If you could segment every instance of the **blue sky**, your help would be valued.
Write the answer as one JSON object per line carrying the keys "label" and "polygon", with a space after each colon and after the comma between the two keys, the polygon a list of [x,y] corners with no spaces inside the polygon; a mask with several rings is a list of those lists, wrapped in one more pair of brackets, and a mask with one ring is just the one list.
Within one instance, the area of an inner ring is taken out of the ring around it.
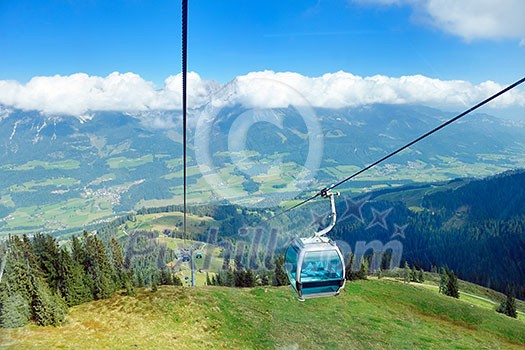
{"label": "blue sky", "polygon": [[[362,76],[381,74],[394,77],[419,74],[444,80],[459,79],[478,83],[489,79],[505,85],[525,74],[525,45],[519,45],[525,36],[523,28],[503,28],[497,35],[468,32],[468,28],[450,29],[454,24],[442,19],[443,14],[425,8],[427,0],[406,1],[402,0],[262,1],[223,1],[189,0],[189,69],[197,72],[204,78],[217,80],[223,83],[248,72],[266,70],[297,72],[306,76],[316,76],[341,70]],[[104,77],[113,72],[133,72],[161,87],[165,78],[180,72],[180,1],[97,1],[56,0],[42,1],[0,1],[0,79],[27,82],[32,76],[67,75],[80,72]],[[517,6],[515,0],[502,0],[503,6],[515,6],[510,11],[525,14],[525,5]]]}

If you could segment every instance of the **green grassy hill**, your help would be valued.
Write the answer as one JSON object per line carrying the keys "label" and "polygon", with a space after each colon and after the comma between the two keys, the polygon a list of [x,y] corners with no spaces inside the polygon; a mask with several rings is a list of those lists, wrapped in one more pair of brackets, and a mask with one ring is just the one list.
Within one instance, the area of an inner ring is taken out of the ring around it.
{"label": "green grassy hill", "polygon": [[217,348],[236,349],[367,349],[371,348],[392,349],[408,348],[437,349],[482,349],[523,349],[525,345],[525,320],[507,318],[482,305],[477,305],[469,300],[458,300],[440,295],[434,290],[415,284],[405,285],[395,280],[371,280],[348,283],[346,290],[338,297],[297,302],[287,287],[261,287],[249,289],[214,287],[187,288],[177,287],[161,287],[156,293],[146,289],[140,290],[137,297],[120,296],[88,303],[72,308],[66,324],[58,328],[30,326],[13,330],[0,330],[0,348],[13,349],[163,349],[213,349]]}

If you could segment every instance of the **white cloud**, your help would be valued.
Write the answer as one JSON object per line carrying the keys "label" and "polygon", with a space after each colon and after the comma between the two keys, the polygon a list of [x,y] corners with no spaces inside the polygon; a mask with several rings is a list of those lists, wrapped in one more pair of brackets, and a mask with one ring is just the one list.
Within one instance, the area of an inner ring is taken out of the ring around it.
{"label": "white cloud", "polygon": [[[25,84],[14,81],[0,81],[0,104],[10,106],[24,110],[37,110],[47,114],[69,114],[77,116],[86,115],[93,111],[119,111],[132,112],[152,110],[180,109],[181,101],[180,75],[168,77],[165,81],[165,86],[160,90],[156,90],[153,83],[146,81],[136,74],[132,73],[123,74],[116,72],[105,77],[91,76],[81,73],[65,76],[58,75],[43,77],[35,77]],[[204,81],[195,73],[189,73],[188,78],[189,91],[189,102],[192,106],[203,102],[218,84],[212,81]]]}
{"label": "white cloud", "polygon": [[[286,107],[291,104],[330,108],[337,108],[377,103],[408,104],[421,104],[438,107],[464,107],[480,101],[503,88],[500,84],[490,81],[476,85],[460,80],[440,80],[419,75],[396,77],[379,76],[362,77],[341,71],[316,77],[307,77],[297,73],[285,72],[262,71],[240,76],[225,85],[202,79],[197,73],[190,73],[188,77],[189,107],[197,108],[209,103],[217,107],[239,104],[249,107]],[[181,75],[171,76],[166,79],[162,89],[156,90],[153,84],[132,73],[112,73],[106,77],[90,76],[80,73],[67,76],[35,77],[25,84],[14,81],[0,81],[0,105],[25,110],[36,110],[48,115],[54,114],[73,115],[85,120],[96,111],[117,111],[133,113],[159,127],[172,125],[177,116],[155,112],[181,109]],[[490,104],[494,107],[514,107],[525,106],[525,93],[515,89]]]}
{"label": "white cloud", "polygon": [[523,0],[353,0],[353,2],[360,4],[383,5],[408,5],[413,7],[417,15],[425,17],[428,23],[444,31],[461,37],[466,40],[511,38],[520,40],[525,38],[525,23],[524,19],[525,11]]}
{"label": "white cloud", "polygon": [[[286,107],[290,104],[300,105],[307,103],[315,107],[338,108],[376,103],[405,104],[421,104],[440,107],[464,107],[480,101],[502,89],[502,85],[489,81],[476,85],[465,81],[455,80],[446,81],[418,75],[410,76],[404,76],[397,78],[380,75],[369,77],[362,77],[341,71],[311,78],[295,73],[278,73],[271,71],[264,71],[251,73],[237,78],[228,84],[213,97],[215,105],[238,103],[252,107]],[[492,106],[525,106],[525,94],[517,91],[512,91],[493,102]]]}
{"label": "white cloud", "polygon": [[475,39],[481,39],[516,38],[521,39],[525,38],[525,23],[524,19],[525,11],[523,0],[464,0],[460,1],[454,0],[429,0],[425,6],[435,25],[444,30],[462,37],[468,40]]}

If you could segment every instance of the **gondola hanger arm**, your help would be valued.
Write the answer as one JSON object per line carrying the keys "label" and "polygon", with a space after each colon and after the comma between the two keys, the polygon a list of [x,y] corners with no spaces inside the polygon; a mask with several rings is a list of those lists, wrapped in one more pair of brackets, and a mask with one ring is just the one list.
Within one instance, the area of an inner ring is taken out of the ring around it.
{"label": "gondola hanger arm", "polygon": [[323,198],[327,198],[330,200],[331,206],[331,224],[319,232],[315,233],[314,237],[321,237],[325,235],[332,230],[336,223],[337,217],[335,204],[334,197],[340,194],[339,192],[334,192],[327,188],[326,188],[320,191],[320,193]]}

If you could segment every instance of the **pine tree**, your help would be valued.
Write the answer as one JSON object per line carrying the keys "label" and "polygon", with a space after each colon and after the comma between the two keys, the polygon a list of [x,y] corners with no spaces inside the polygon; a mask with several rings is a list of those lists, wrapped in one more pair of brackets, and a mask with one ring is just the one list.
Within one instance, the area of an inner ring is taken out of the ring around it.
{"label": "pine tree", "polygon": [[271,281],[272,281],[272,277],[271,272],[267,271],[263,271],[261,275],[260,284],[265,286],[270,285]]}
{"label": "pine tree", "polygon": [[2,258],[7,259],[5,264],[2,279],[0,282],[0,326],[7,328],[23,326],[31,319],[30,300],[31,295],[29,290],[31,272],[25,259],[23,249],[24,245],[18,236],[10,237],[4,244],[4,249],[10,253]]}
{"label": "pine tree", "polygon": [[[94,295],[94,283],[92,275],[89,269],[90,263],[86,253],[86,249],[85,240],[83,245],[79,238],[73,235],[71,242],[71,257],[73,261],[73,264],[77,264],[80,265],[83,271],[83,280],[85,288],[89,291],[90,296],[89,299],[93,301]],[[84,231],[84,238],[87,233],[88,232]]]}
{"label": "pine tree", "polygon": [[226,274],[225,286],[229,286],[231,287],[235,286],[235,277],[234,270],[231,268],[229,268]]}
{"label": "pine tree", "polygon": [[6,290],[0,289],[0,327],[5,328],[14,328],[21,327],[27,324],[30,318],[30,308],[27,300],[18,294],[9,295],[3,292]]}
{"label": "pine tree", "polygon": [[215,275],[212,281],[214,281],[214,285],[219,286],[227,286],[227,271],[220,270],[216,275]]}
{"label": "pine tree", "polygon": [[288,277],[285,270],[284,266],[285,260],[283,254],[275,259],[274,279],[274,283],[272,283],[276,286],[280,286],[287,285],[288,283]]}
{"label": "pine tree", "polygon": [[78,262],[73,260],[68,251],[63,248],[60,251],[60,263],[58,271],[63,279],[63,283],[59,286],[59,290],[66,302],[68,306],[78,305],[84,302],[86,302],[92,299],[92,294],[90,288],[85,283],[85,273],[82,265]]}
{"label": "pine tree", "polygon": [[30,276],[36,276],[40,278],[44,277],[43,271],[41,270],[37,255],[35,253],[34,248],[31,242],[27,236],[23,234],[22,240],[19,246],[20,251],[23,257],[23,262],[27,271]]}
{"label": "pine tree", "polygon": [[20,284],[20,276],[15,272],[28,272],[19,265],[23,265],[22,256],[19,251],[14,248],[14,240],[11,236],[7,241],[0,245],[0,259],[2,259],[0,263],[0,327],[5,328],[14,328],[23,326],[27,324],[31,316],[28,298],[28,294],[23,285]]}
{"label": "pine tree", "polygon": [[90,235],[84,232],[85,255],[84,263],[85,269],[91,275],[93,282],[93,295],[95,300],[100,299],[109,298],[114,293],[115,287],[113,280],[114,271],[107,255],[105,247],[102,241],[95,235]]}
{"label": "pine tree", "polygon": [[183,285],[181,280],[177,275],[173,275],[173,285],[177,286],[181,286]]}
{"label": "pine tree", "polygon": [[413,282],[418,282],[418,277],[417,272],[415,266],[413,266],[411,270],[410,277],[410,281]]}
{"label": "pine tree", "polygon": [[21,244],[19,248],[22,254],[26,272],[27,280],[24,282],[28,284],[19,286],[19,288],[25,288],[27,292],[27,299],[30,306],[31,318],[37,325],[59,325],[64,319],[66,310],[65,303],[61,298],[51,291],[45,279],[45,275],[40,266],[37,255],[33,246],[28,237],[24,235]]}
{"label": "pine tree", "polygon": [[53,294],[43,279],[38,277],[32,276],[31,281],[31,292],[32,292],[30,305],[31,309],[32,319],[39,325],[44,326],[51,325],[56,326],[61,324],[65,318],[66,310],[66,306],[62,299],[55,294]]}
{"label": "pine tree", "polygon": [[410,281],[411,271],[409,266],[407,262],[405,260],[404,273],[404,283],[409,283]]}
{"label": "pine tree", "polygon": [[249,269],[245,269],[243,273],[243,287],[255,287],[256,283],[256,275],[253,270]]}
{"label": "pine tree", "polygon": [[166,269],[162,269],[158,274],[158,284],[161,285],[174,285],[173,279],[173,275],[168,271]]}
{"label": "pine tree", "polygon": [[359,279],[366,280],[369,271],[369,267],[368,260],[364,258],[363,257],[359,271],[357,272],[356,277]]}
{"label": "pine tree", "polygon": [[425,282],[424,273],[423,269],[420,269],[419,272],[418,277],[418,281],[419,283],[423,283]]}
{"label": "pine tree", "polygon": [[168,275],[164,268],[163,270],[157,271],[157,276],[158,284],[161,285],[167,285]]}
{"label": "pine tree", "polygon": [[459,298],[459,296],[458,281],[456,276],[453,271],[448,271],[447,276],[448,274],[448,281],[446,287],[446,292],[445,294],[451,297],[458,298]]}
{"label": "pine tree", "polygon": [[144,282],[143,273],[140,271],[138,271],[137,274],[137,287],[139,288],[143,288],[144,286]]}
{"label": "pine tree", "polygon": [[446,268],[442,267],[441,270],[440,274],[440,278],[439,293],[447,295],[448,276]]}
{"label": "pine tree", "polygon": [[124,288],[127,296],[135,296],[137,295],[135,286],[133,282],[133,271],[129,271],[124,281]]}
{"label": "pine tree", "polygon": [[157,292],[158,290],[158,283],[156,278],[154,278],[152,282],[151,291],[153,292]]}
{"label": "pine tree", "polygon": [[42,271],[49,286],[53,292],[57,292],[63,283],[63,276],[60,272],[60,251],[55,238],[50,235],[45,235],[38,233],[33,238],[31,243],[40,268]]}
{"label": "pine tree", "polygon": [[75,236],[73,236],[71,240],[71,249],[72,259],[76,262],[82,264],[83,264],[85,259],[85,251],[82,247],[79,239]]}
{"label": "pine tree", "polygon": [[346,266],[346,270],[345,275],[346,280],[351,281],[356,280],[357,278],[357,274],[353,269],[354,258],[354,254],[350,253],[349,252],[348,263]]}
{"label": "pine tree", "polygon": [[66,309],[65,303],[60,296],[52,292],[46,281],[45,275],[40,266],[34,247],[27,236],[23,236],[22,240],[17,236],[8,238],[7,245],[9,252],[9,263],[6,267],[5,273],[0,284],[0,322],[2,327],[15,326],[20,326],[31,320],[40,325],[58,325],[63,321]]}
{"label": "pine tree", "polygon": [[234,274],[234,286],[237,287],[244,287],[244,270],[235,269]]}
{"label": "pine tree", "polygon": [[7,243],[2,243],[4,244],[0,244],[0,283],[1,283],[4,271],[5,271],[5,266],[6,266],[9,253],[7,245]]}
{"label": "pine tree", "polygon": [[127,270],[124,265],[124,258],[120,244],[117,241],[113,236],[110,241],[109,246],[111,253],[111,259],[113,266],[114,274],[113,278],[116,286],[119,288],[125,288],[129,285],[128,276]]}
{"label": "pine tree", "polygon": [[517,318],[517,314],[516,303],[515,299],[513,298],[510,292],[508,292],[506,296],[506,299],[500,304],[496,310],[499,313],[501,313],[513,318]]}

